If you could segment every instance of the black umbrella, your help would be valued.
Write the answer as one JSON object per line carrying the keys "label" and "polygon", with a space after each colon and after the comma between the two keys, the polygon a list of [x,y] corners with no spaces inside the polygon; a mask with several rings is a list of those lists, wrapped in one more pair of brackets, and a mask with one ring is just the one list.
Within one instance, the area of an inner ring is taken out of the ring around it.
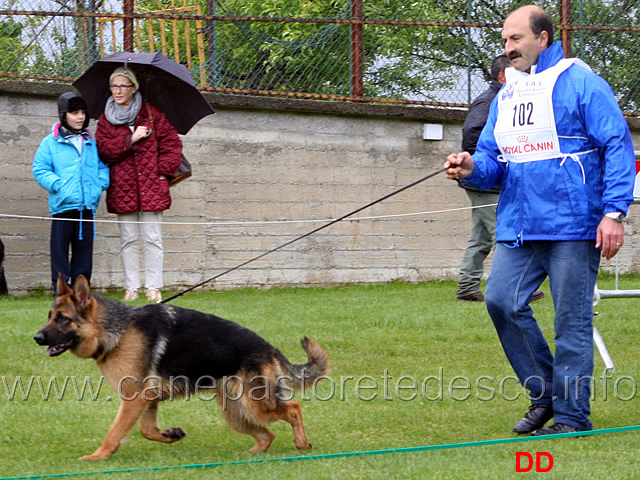
{"label": "black umbrella", "polygon": [[81,76],[73,84],[87,101],[89,114],[93,118],[98,118],[104,110],[107,99],[111,96],[109,85],[109,77],[118,66],[130,66],[138,81],[143,99],[152,103],[159,107],[180,134],[185,134],[202,118],[215,112],[197,88],[188,69],[159,53],[140,53],[120,52],[98,60]]}

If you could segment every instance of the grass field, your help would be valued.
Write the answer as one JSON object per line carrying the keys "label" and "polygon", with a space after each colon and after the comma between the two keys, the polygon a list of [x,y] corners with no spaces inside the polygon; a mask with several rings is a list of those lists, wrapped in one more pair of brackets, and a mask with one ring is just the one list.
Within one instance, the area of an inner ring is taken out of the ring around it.
{"label": "grass field", "polygon": [[[172,445],[149,442],[135,428],[119,451],[107,461],[87,463],[76,459],[93,451],[101,444],[118,408],[117,396],[100,378],[93,361],[79,359],[69,353],[51,359],[31,338],[44,323],[52,299],[47,295],[0,299],[0,414],[2,433],[0,440],[0,478],[74,473],[85,479],[261,478],[330,479],[519,478],[536,473],[516,473],[516,452],[549,452],[555,462],[544,478],[637,478],[640,431],[625,431],[582,437],[461,446],[466,443],[518,438],[510,430],[526,410],[529,402],[515,382],[483,304],[456,302],[454,282],[432,282],[419,285],[395,284],[325,288],[192,292],[171,302],[176,305],[211,312],[245,325],[266,338],[296,364],[307,361],[298,341],[305,334],[323,344],[332,361],[332,376],[301,401],[307,434],[314,447],[310,452],[298,452],[293,445],[291,427],[283,422],[272,425],[276,438],[268,453],[251,455],[241,453],[253,445],[252,438],[231,432],[222,420],[214,401],[202,397],[165,402],[160,410],[161,427],[181,426],[188,437]],[[597,353],[592,418],[596,430],[640,425],[640,402],[636,379],[640,379],[638,352],[640,299],[604,299],[596,308],[596,322],[617,367],[607,374]],[[547,285],[542,285],[547,297],[533,305],[546,336],[553,339],[553,308]],[[353,456],[340,454],[455,444],[458,448],[389,452]],[[640,288],[640,277],[622,277],[619,288]],[[600,288],[614,289],[614,279],[604,276],[598,282]],[[90,381],[95,391],[81,393],[82,383]],[[63,391],[64,380],[71,378],[81,383],[76,390],[70,382]],[[54,379],[60,390],[45,391]],[[311,455],[311,460],[278,460]]]}

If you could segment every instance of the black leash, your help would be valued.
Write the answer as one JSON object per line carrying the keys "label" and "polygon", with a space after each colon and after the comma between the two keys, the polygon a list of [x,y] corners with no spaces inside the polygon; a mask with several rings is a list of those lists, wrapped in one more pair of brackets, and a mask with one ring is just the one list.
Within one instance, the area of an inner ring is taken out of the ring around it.
{"label": "black leash", "polygon": [[387,199],[419,184],[447,170],[447,168],[442,168],[428,175],[382,197],[367,204],[349,213],[344,215],[291,240],[235,266],[220,273],[189,288],[175,294],[161,301],[161,303],[166,303],[187,293],[207,283],[217,279],[244,266],[264,257],[272,253],[320,231],[368,208]]}

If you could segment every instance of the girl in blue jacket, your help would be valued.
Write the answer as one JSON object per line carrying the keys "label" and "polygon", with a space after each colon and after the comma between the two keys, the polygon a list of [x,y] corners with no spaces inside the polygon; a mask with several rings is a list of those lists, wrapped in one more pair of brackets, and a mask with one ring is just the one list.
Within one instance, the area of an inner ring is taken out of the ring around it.
{"label": "girl in blue jacket", "polygon": [[81,274],[90,281],[92,270],[92,259],[94,232],[93,220],[103,191],[109,187],[109,169],[99,158],[96,143],[86,128],[89,122],[86,101],[80,96],[72,92],[67,92],[58,97],[58,110],[60,122],[53,125],[51,134],[44,138],[35,155],[33,163],[33,174],[35,179],[49,194],[49,209],[53,218],[51,230],[50,245],[52,284],[55,292],[56,281],[59,273],[70,285]]}

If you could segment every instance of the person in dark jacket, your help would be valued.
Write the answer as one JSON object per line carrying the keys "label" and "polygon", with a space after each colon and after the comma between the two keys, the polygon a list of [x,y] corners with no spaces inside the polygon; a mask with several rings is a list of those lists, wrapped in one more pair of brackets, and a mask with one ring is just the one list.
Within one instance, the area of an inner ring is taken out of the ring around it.
{"label": "person in dark jacket", "polygon": [[163,248],[161,224],[163,211],[171,206],[171,198],[167,176],[175,175],[181,163],[182,143],[176,130],[159,108],[150,103],[143,103],[136,74],[131,68],[117,67],[110,77],[110,87],[112,95],[108,100],[104,112],[99,118],[96,134],[100,155],[111,169],[111,184],[107,192],[107,210],[118,215],[121,244],[120,252],[124,270],[125,301],[137,300],[140,283],[138,243],[141,235],[144,243],[145,285],[148,300],[159,303],[162,299],[161,292],[163,285]]}
{"label": "person in dark jacket", "polygon": [[[460,268],[460,275],[457,287],[457,299],[461,301],[482,302],[485,298],[480,289],[480,284],[484,271],[484,262],[495,244],[496,212],[500,189],[499,185],[483,190],[462,182],[458,181],[458,185],[465,189],[472,206],[472,227]],[[462,137],[462,150],[471,154],[475,152],[478,140],[487,120],[491,103],[506,80],[505,70],[511,63],[508,57],[503,54],[493,59],[490,72],[491,78],[490,86],[472,102],[463,126]],[[544,294],[540,289],[532,294],[532,301],[544,298]]]}
{"label": "person in dark jacket", "polygon": [[96,143],[87,129],[89,121],[86,101],[76,93],[66,92],[58,98],[59,122],[53,125],[51,134],[43,139],[34,157],[32,170],[35,179],[48,193],[49,210],[54,219],[51,224],[50,248],[52,283],[55,295],[58,274],[62,274],[64,280],[72,284],[81,273],[90,281],[92,272],[92,262],[94,231],[93,221],[102,193],[109,185],[109,169],[99,158]]}
{"label": "person in dark jacket", "polygon": [[[461,301],[484,301],[484,297],[480,289],[480,284],[484,271],[483,265],[495,242],[496,214],[496,207],[499,196],[499,185],[485,190],[481,190],[458,181],[461,187],[465,189],[472,206],[472,227],[460,268],[460,275],[457,287],[457,299]],[[511,64],[509,58],[503,54],[494,59],[491,66],[491,81],[488,88],[472,102],[463,126],[462,135],[462,150],[474,154],[480,134],[486,122],[491,102],[505,82],[504,70]]]}

